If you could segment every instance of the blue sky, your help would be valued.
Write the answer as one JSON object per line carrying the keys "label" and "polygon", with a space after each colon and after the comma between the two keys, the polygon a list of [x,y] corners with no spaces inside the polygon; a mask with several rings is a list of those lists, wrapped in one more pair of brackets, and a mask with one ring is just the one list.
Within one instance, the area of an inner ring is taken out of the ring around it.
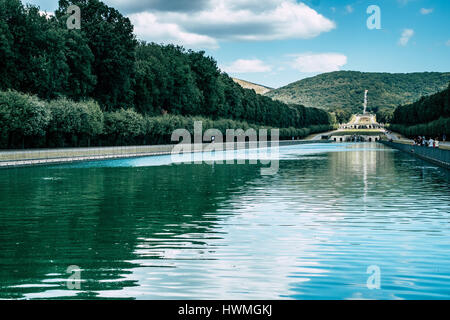
{"label": "blue sky", "polygon": [[[446,0],[307,0],[301,1],[289,0],[104,0],[107,4],[118,9],[132,20],[138,39],[163,43],[177,43],[196,50],[204,50],[218,61],[219,66],[233,76],[272,87],[279,87],[298,80],[325,72],[340,70],[351,70],[373,72],[416,72],[431,71],[450,72],[450,1]],[[369,30],[366,23],[370,15],[365,12],[369,5],[377,5],[381,11],[381,29]],[[50,12],[56,9],[58,0],[22,0],[26,3],[36,4],[43,10]]]}

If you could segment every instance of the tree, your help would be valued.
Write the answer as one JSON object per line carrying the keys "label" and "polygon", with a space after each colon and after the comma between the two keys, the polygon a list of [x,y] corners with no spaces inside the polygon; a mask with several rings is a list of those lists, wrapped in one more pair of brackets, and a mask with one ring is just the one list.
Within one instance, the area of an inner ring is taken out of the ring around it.
{"label": "tree", "polygon": [[9,27],[8,22],[12,14],[10,12],[13,7],[16,10],[20,10],[21,6],[19,7],[20,2],[16,1],[12,1],[0,0],[0,89],[4,89],[11,88],[12,84],[12,74],[14,71],[14,59],[15,61],[13,45],[14,41],[13,36],[10,31]]}
{"label": "tree", "polygon": [[78,30],[68,30],[63,19],[58,20],[54,17],[43,15],[37,7],[31,6],[24,7],[19,0],[0,0],[0,89],[12,89],[37,95],[48,100],[63,96],[68,96],[78,100],[87,97],[91,92],[95,84],[95,78],[91,71],[91,65],[94,59],[86,40]]}
{"label": "tree", "polygon": [[341,124],[343,124],[348,123],[352,115],[349,111],[339,108],[334,111],[334,112],[336,119],[337,122]]}
{"label": "tree", "polygon": [[93,100],[90,100],[82,103],[83,108],[83,112],[81,116],[81,124],[80,133],[82,137],[86,137],[88,141],[88,147],[90,146],[92,138],[97,136],[103,133],[104,121],[104,116],[98,103]]}
{"label": "tree", "polygon": [[446,118],[450,117],[449,97],[450,95],[450,84],[447,89],[443,91],[430,96],[424,97],[417,101],[411,104],[399,106],[395,109],[393,116],[392,123],[396,124],[413,125],[430,122],[438,119],[442,117]]}
{"label": "tree", "polygon": [[377,122],[382,123],[391,123],[393,118],[393,111],[389,109],[380,109],[376,114]]}
{"label": "tree", "polygon": [[[97,78],[94,73],[93,66],[95,58],[89,46],[87,40],[79,30],[68,30],[64,29],[65,37],[65,52],[66,62],[69,68],[68,82],[66,96],[76,100],[86,99],[92,95],[97,83]],[[63,19],[61,23],[65,23]]]}
{"label": "tree", "polygon": [[44,103],[35,97],[13,91],[8,91],[6,92],[0,92],[0,122],[3,132],[1,133],[7,135],[7,144],[8,148],[16,146],[20,143],[21,147],[25,148],[25,139],[34,136],[44,136],[51,117],[51,115]]}
{"label": "tree", "polygon": [[220,72],[217,66],[217,62],[211,57],[205,57],[205,52],[195,52],[191,50],[188,53],[190,63],[190,67],[194,74],[196,83],[201,92],[201,106],[202,114],[216,118],[225,112],[223,110],[225,100],[223,86],[220,85],[219,80]]}
{"label": "tree", "polygon": [[[296,104],[289,105],[258,94],[253,90],[244,89],[218,68],[215,60],[201,52],[187,51],[181,46],[139,43],[135,40],[131,23],[116,10],[107,6],[98,0],[60,0],[60,5],[55,17],[42,14],[36,6],[23,6],[19,0],[0,0],[0,90],[12,89],[30,94],[3,92],[5,102],[1,110],[0,144],[10,146],[19,144],[16,140],[22,138],[22,147],[26,142],[31,146],[77,146],[95,144],[142,143],[146,141],[169,142],[170,135],[175,128],[187,128],[192,131],[193,119],[200,116],[207,129],[217,125],[224,129],[275,127],[282,128],[283,135],[305,136],[306,132],[329,129],[336,120],[325,111]],[[73,3],[81,8],[81,30],[68,30],[66,23],[68,16],[66,10]],[[18,111],[23,128],[12,115]],[[20,106],[14,110],[16,101]]]}
{"label": "tree", "polygon": [[137,42],[133,33],[133,27],[129,19],[125,17],[117,10],[106,5],[98,0],[59,0],[59,8],[56,14],[59,18],[66,16],[66,11],[69,6],[73,4],[81,8],[81,30],[88,43],[89,47],[95,58],[93,65],[93,71],[96,77],[97,83],[91,96],[100,103],[105,110],[112,110],[120,108],[126,105],[131,106],[133,101],[134,93],[132,89],[134,81],[135,67],[135,51]]}
{"label": "tree", "polygon": [[135,105],[137,110],[145,114],[160,114],[163,110],[172,114],[193,115],[202,114],[201,97],[202,93],[195,81],[195,76],[190,66],[190,62],[184,48],[171,45],[163,46],[155,44],[148,44],[141,42],[137,49],[135,97]]}
{"label": "tree", "polygon": [[49,125],[48,132],[49,144],[53,146],[67,146],[65,145],[78,146],[84,140],[86,141],[85,145],[90,146],[91,138],[100,135],[103,131],[104,116],[98,104],[92,100],[79,102],[75,102],[65,98],[61,98],[51,102],[48,107],[51,112],[52,118]]}
{"label": "tree", "polygon": [[139,136],[144,135],[146,130],[146,123],[141,115],[132,110],[121,109],[113,112],[106,112],[104,116],[105,122],[105,128],[104,132],[106,137],[109,138],[110,143],[117,144],[115,145],[124,143],[126,144],[133,143],[135,138]]}

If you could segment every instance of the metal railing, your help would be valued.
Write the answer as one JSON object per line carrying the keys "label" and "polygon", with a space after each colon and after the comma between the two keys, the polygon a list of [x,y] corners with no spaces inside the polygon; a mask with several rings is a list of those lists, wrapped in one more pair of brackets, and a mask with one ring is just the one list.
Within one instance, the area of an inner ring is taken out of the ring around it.
{"label": "metal railing", "polygon": [[26,165],[50,163],[67,162],[117,158],[130,157],[134,157],[150,155],[168,154],[172,151],[173,145],[152,145],[150,146],[133,146],[82,148],[54,149],[21,150],[7,151],[0,151],[0,166],[7,166]]}

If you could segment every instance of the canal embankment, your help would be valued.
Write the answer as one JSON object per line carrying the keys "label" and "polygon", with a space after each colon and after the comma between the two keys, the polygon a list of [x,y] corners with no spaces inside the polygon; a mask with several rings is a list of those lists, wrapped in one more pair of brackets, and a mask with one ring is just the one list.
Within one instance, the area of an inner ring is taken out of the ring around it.
{"label": "canal embankment", "polygon": [[[158,145],[136,146],[100,147],[83,148],[49,149],[17,150],[10,150],[0,151],[0,168],[29,166],[55,164],[75,162],[100,160],[143,157],[150,156],[167,155],[171,154],[176,144],[171,145]],[[329,143],[332,141],[316,140],[292,140],[287,141],[279,141],[278,146],[284,146],[319,143]],[[249,143],[233,143],[229,144],[225,143],[221,145],[223,150],[243,149],[254,148],[249,146]],[[211,145],[208,142],[197,146],[192,145],[192,152],[201,152]],[[267,141],[267,146],[271,147],[271,141]]]}
{"label": "canal embankment", "polygon": [[412,155],[445,168],[450,170],[450,150],[445,149],[441,148],[434,148],[419,146],[411,145],[407,143],[396,142],[386,141],[380,141],[380,143],[404,152],[408,153]]}

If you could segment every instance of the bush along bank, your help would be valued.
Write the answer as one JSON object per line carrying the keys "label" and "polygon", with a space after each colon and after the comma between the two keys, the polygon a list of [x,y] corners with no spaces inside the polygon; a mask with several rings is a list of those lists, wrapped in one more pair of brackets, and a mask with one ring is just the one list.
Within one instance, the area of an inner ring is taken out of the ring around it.
{"label": "bush along bank", "polygon": [[[79,147],[131,145],[171,144],[171,135],[177,129],[186,129],[193,134],[194,121],[202,121],[203,130],[218,129],[225,135],[227,129],[241,129],[245,131],[251,128],[256,130],[263,129],[272,129],[272,126],[253,124],[243,121],[228,119],[214,119],[198,116],[167,115],[155,116],[143,115],[131,109],[120,109],[113,111],[102,111],[98,103],[93,100],[89,100],[77,102],[62,98],[46,102],[35,97],[13,91],[0,92],[0,149]],[[301,139],[313,133],[328,131],[334,127],[330,123],[309,126],[304,128],[289,127],[280,129],[280,139]]]}

